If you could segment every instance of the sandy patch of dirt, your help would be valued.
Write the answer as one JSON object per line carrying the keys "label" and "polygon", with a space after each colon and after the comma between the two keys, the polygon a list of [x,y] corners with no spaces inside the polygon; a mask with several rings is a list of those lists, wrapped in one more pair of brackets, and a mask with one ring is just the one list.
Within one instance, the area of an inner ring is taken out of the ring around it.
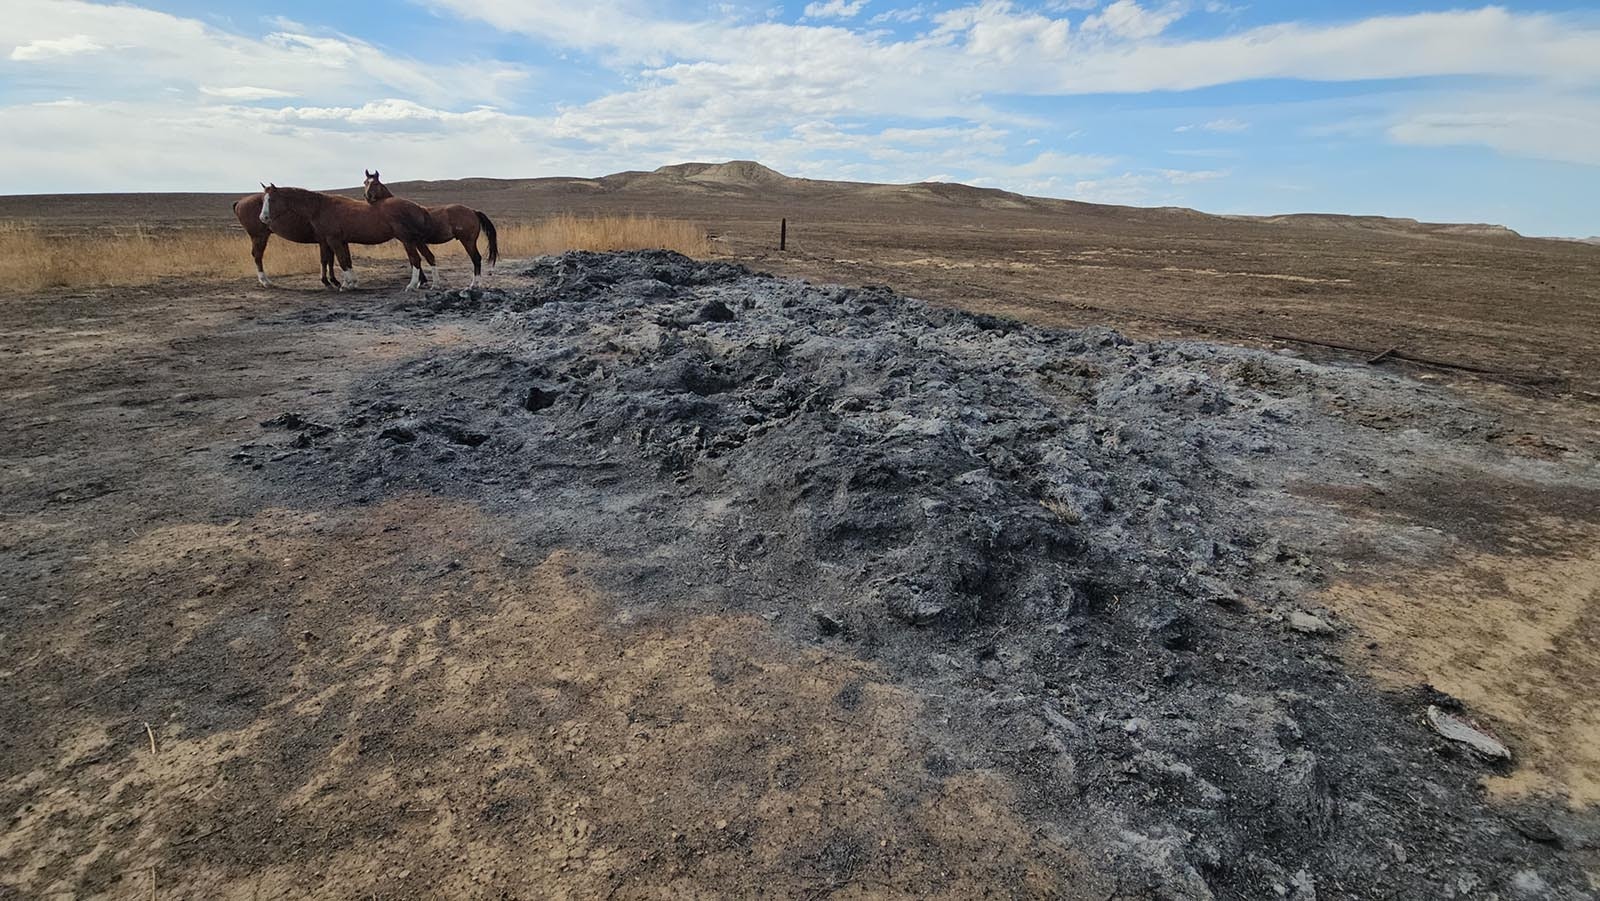
{"label": "sandy patch of dirt", "polygon": [[954,261],[942,258],[921,258],[901,261],[886,261],[885,265],[900,267],[928,267],[946,270],[957,270],[999,269],[1014,271],[1033,271],[1041,268],[1039,263],[1005,260],[977,261]]}
{"label": "sandy patch of dirt", "polygon": [[1571,535],[1567,548],[1548,556],[1471,553],[1413,570],[1406,578],[1392,573],[1383,578],[1340,581],[1322,595],[1322,601],[1356,624],[1369,642],[1360,652],[1377,676],[1398,687],[1425,682],[1466,702],[1472,710],[1488,715],[1517,752],[1521,765],[1507,777],[1488,777],[1486,787],[1499,795],[1563,794],[1575,805],[1600,803],[1600,702],[1591,689],[1600,679],[1600,528],[1574,533],[1562,523],[1546,523]]}
{"label": "sandy patch of dirt", "polygon": [[1308,284],[1349,284],[1352,280],[1345,278],[1317,278],[1293,274],[1223,271],[1212,268],[1197,268],[1165,266],[1159,270],[1165,272],[1195,274],[1216,277],[1265,279]]}

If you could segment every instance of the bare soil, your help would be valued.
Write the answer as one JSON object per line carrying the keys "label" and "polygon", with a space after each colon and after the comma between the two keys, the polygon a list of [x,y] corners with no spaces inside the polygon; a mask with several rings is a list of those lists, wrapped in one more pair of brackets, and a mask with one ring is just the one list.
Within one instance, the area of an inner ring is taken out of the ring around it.
{"label": "bare soil", "polygon": [[[952,758],[950,704],[858,644],[761,617],[762,599],[707,606],[701,586],[661,586],[653,609],[618,602],[617,562],[585,546],[546,548],[519,540],[538,513],[420,486],[357,498],[302,490],[232,457],[283,410],[333,410],[406,364],[493,343],[489,321],[465,315],[417,316],[396,307],[402,272],[385,264],[367,279],[377,290],[330,296],[295,278],[279,290],[196,282],[0,301],[4,448],[0,506],[0,896],[30,897],[1147,897],[1159,892],[1057,825],[1073,811],[1037,793],[1036,750],[1007,765],[994,747],[971,759]],[[1595,873],[1600,661],[1593,504],[1566,476],[1599,448],[1600,251],[1524,239],[1217,220],[1180,213],[993,208],[938,198],[838,204],[817,196],[689,195],[656,189],[565,196],[551,188],[474,184],[453,194],[496,215],[628,211],[701,217],[734,259],[819,281],[886,283],[905,294],[1052,326],[1110,324],[1138,338],[1219,338],[1352,366],[1364,357],[1283,337],[1424,355],[1498,372],[1478,373],[1385,360],[1377,365],[1495,425],[1407,463],[1433,478],[1299,481],[1286,494],[1340,518],[1339,538],[1299,549],[1322,574],[1295,602],[1343,629],[1305,659],[1406,712],[1430,683],[1514,744],[1517,766],[1495,771],[1439,747],[1442,772],[1481,772],[1480,816],[1508,824],[1500,883],[1480,882],[1469,859],[1428,858],[1433,896],[1582,897],[1551,874]],[[209,198],[0,200],[0,215],[87,229],[134,215],[213,225]],[[1402,411],[1354,409],[1398,441],[1417,427]],[[1385,866],[1415,870],[1416,848],[1396,847]],[[791,251],[775,251],[777,216],[790,216]],[[972,655],[993,644],[966,636],[948,653]],[[1480,467],[1485,452],[1516,462],[1512,473]],[[1349,889],[1322,881],[1316,897],[1354,897]],[[971,656],[976,684],[994,675]],[[1309,898],[1288,872],[1281,889]]]}

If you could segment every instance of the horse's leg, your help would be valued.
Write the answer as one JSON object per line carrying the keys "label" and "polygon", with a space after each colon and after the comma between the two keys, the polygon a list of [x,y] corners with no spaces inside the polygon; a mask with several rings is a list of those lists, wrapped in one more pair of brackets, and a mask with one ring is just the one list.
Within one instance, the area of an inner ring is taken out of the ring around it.
{"label": "horse's leg", "polygon": [[326,287],[332,287],[330,276],[330,251],[326,244],[318,243],[320,265],[319,272],[321,283]]}
{"label": "horse's leg", "polygon": [[347,242],[341,244],[337,252],[337,259],[343,271],[344,279],[347,286],[353,289],[358,287],[358,281],[351,258],[350,246]]}
{"label": "horse's leg", "polygon": [[422,284],[427,285],[431,280],[437,287],[436,259],[428,244],[423,243],[416,245],[420,254],[427,263],[428,269],[423,278]]}
{"label": "horse's leg", "polygon": [[481,272],[481,265],[482,257],[477,247],[476,236],[470,240],[464,236],[459,240],[472,262],[474,275],[469,287],[473,289],[478,288]]}
{"label": "horse's leg", "polygon": [[252,252],[259,282],[262,287],[270,287],[271,283],[264,271],[264,254],[271,232],[252,235]]}
{"label": "horse's leg", "polygon": [[411,269],[411,279],[403,291],[410,291],[418,288],[422,274],[420,254],[414,244],[403,243]]}
{"label": "horse's leg", "polygon": [[324,283],[334,290],[342,291],[343,287],[334,272],[334,267],[336,251],[330,243],[323,241],[322,246],[322,258],[325,274]]}

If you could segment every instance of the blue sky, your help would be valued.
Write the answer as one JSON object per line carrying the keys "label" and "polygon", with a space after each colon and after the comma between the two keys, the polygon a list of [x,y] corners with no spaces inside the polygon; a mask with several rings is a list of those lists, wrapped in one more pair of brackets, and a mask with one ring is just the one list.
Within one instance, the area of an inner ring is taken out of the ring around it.
{"label": "blue sky", "polygon": [[0,193],[123,190],[247,190],[261,179],[319,187],[357,184],[362,168],[380,167],[388,179],[601,174],[692,160],[757,159],[795,176],[901,182],[946,179],[1049,196],[1138,205],[1184,205],[1219,213],[1343,212],[1504,223],[1531,235],[1600,235],[1600,6],[1560,0],[1487,6],[1431,2],[1245,2],[1241,0],[815,0],[777,4],[667,0],[428,0],[396,5],[310,1],[110,3],[7,0],[0,65]]}

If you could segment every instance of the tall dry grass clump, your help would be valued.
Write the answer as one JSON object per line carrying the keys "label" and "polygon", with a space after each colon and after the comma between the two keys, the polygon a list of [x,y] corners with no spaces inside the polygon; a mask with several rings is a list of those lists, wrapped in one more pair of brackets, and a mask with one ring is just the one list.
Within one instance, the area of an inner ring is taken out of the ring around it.
{"label": "tall dry grass clump", "polygon": [[568,250],[611,251],[645,249],[663,249],[672,250],[694,257],[710,256],[711,247],[704,228],[689,222],[648,216],[604,216],[584,217],[561,215],[546,220],[530,223],[514,223],[500,230],[501,253],[508,256],[531,256],[558,253]]}
{"label": "tall dry grass clump", "polygon": [[[255,270],[248,238],[240,228],[158,231],[144,225],[78,234],[54,234],[27,222],[0,222],[0,293],[27,293],[51,289],[140,285],[172,277],[209,277],[253,280]],[[692,256],[708,256],[712,250],[704,228],[689,222],[645,216],[577,216],[565,214],[534,222],[497,222],[501,257],[516,258],[578,250],[670,249]],[[265,259],[269,275],[314,274],[319,270],[318,252],[314,246],[293,244],[276,238],[269,243]],[[398,242],[372,247],[352,246],[357,267],[365,260],[397,260],[406,257]],[[467,257],[457,242],[432,247],[441,266],[464,266]],[[479,238],[480,251],[487,253],[487,238]]]}
{"label": "tall dry grass clump", "polygon": [[[240,230],[187,229],[160,233],[144,226],[75,234],[50,233],[30,223],[0,222],[0,292],[23,293],[56,288],[77,288],[147,284],[166,277],[218,276],[223,277],[251,277],[255,271],[248,237]],[[278,242],[268,251],[276,272],[318,272],[318,257],[314,248]]]}

